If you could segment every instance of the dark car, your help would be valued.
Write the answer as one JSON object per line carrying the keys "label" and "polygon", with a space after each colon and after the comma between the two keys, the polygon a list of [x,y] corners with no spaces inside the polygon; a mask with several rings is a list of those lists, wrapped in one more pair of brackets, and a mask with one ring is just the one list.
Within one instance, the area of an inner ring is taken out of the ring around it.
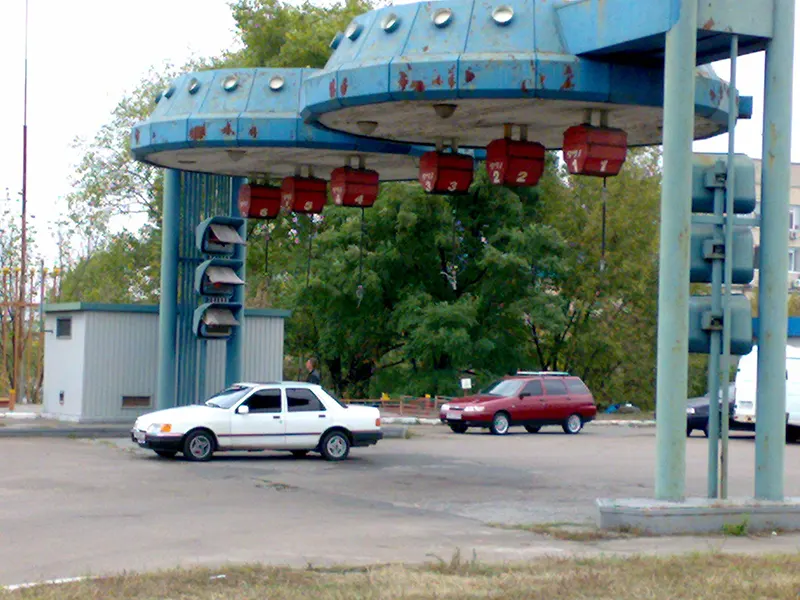
{"label": "dark car", "polygon": [[[686,411],[687,415],[687,436],[691,436],[692,432],[696,430],[702,432],[707,438],[709,435],[709,414],[710,408],[709,395],[704,396],[704,397],[693,399],[688,402]],[[733,419],[735,407],[735,390],[731,384],[729,395],[729,430],[747,430],[752,431],[753,427],[746,424],[737,422]],[[721,401],[720,399],[720,410],[722,410]]]}
{"label": "dark car", "polygon": [[505,435],[511,426],[524,426],[529,433],[537,433],[542,426],[559,425],[567,435],[579,433],[585,423],[594,419],[597,411],[592,394],[580,378],[561,372],[523,372],[497,382],[480,394],[451,401],[441,407],[440,420],[445,423],[456,433],[464,433],[470,428],[488,428],[494,435]]}

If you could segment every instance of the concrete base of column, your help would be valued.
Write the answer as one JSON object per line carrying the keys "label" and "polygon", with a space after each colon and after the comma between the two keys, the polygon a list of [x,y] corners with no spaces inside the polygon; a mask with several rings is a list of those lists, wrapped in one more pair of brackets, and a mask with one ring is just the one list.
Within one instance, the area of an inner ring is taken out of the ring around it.
{"label": "concrete base of column", "polygon": [[764,532],[800,530],[800,498],[788,498],[782,502],[760,501],[750,498],[719,500],[704,498],[690,498],[683,502],[669,502],[636,498],[632,499],[597,499],[598,524],[601,529],[623,529],[636,530],[651,534],[691,534]]}

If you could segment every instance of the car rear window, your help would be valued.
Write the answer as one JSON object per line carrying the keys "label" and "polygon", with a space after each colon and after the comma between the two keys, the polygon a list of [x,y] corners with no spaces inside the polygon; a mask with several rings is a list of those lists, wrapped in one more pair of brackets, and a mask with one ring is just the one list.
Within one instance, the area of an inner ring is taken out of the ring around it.
{"label": "car rear window", "polygon": [[544,384],[545,390],[547,395],[562,395],[566,394],[566,387],[563,380],[559,379],[544,379]]}
{"label": "car rear window", "polygon": [[290,412],[317,412],[326,410],[324,406],[315,394],[310,390],[306,388],[287,388],[286,391],[288,410]]}
{"label": "car rear window", "polygon": [[568,379],[567,384],[568,390],[570,394],[579,395],[590,395],[590,391],[580,379],[575,378],[573,379]]}
{"label": "car rear window", "polygon": [[539,396],[543,395],[542,381],[537,380],[527,382],[521,393],[529,394],[531,396]]}

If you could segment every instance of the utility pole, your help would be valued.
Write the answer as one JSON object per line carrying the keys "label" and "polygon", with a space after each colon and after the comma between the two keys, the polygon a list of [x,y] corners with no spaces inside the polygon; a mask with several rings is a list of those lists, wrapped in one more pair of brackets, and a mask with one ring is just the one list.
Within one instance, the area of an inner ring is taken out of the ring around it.
{"label": "utility pole", "polygon": [[13,411],[18,398],[23,398],[25,394],[22,369],[24,345],[23,339],[26,308],[26,297],[25,293],[27,269],[27,115],[28,93],[28,0],[25,1],[25,43],[24,66],[24,97],[23,120],[23,152],[22,175],[21,226],[21,248],[19,290],[18,305],[14,315],[15,319],[14,348],[14,393],[10,394],[9,410]]}

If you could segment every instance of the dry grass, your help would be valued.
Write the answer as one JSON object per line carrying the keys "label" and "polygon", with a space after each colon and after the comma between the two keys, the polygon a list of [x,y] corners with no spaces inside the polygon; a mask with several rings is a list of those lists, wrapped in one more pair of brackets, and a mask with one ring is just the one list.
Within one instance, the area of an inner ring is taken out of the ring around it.
{"label": "dry grass", "polygon": [[451,560],[420,567],[396,565],[356,569],[313,569],[299,570],[251,566],[216,569],[175,570],[145,575],[129,575],[55,586],[43,586],[1,594],[0,598],[84,600],[151,599],[175,600],[250,599],[291,600],[420,599],[429,598],[461,600],[470,598],[537,599],[640,599],[745,600],[767,598],[774,600],[797,599],[800,592],[800,554],[773,556],[748,556],[713,554],[696,554],[663,558],[651,557],[588,559],[544,559],[518,566],[494,566],[462,560],[459,554]]}
{"label": "dry grass", "polygon": [[649,536],[646,532],[634,528],[626,529],[600,529],[594,525],[590,525],[566,522],[553,522],[551,523],[513,524],[490,523],[489,526],[501,529],[520,530],[554,539],[579,542],[589,542],[614,539],[625,539]]}

